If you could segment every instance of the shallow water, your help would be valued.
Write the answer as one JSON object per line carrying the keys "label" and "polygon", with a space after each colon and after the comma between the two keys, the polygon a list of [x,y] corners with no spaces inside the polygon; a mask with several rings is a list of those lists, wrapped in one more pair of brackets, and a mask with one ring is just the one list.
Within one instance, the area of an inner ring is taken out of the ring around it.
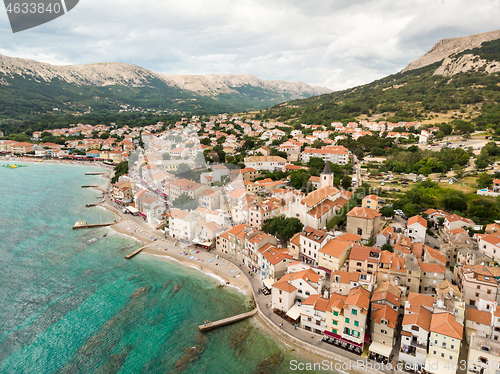
{"label": "shallow water", "polygon": [[[96,223],[114,220],[113,214],[100,208],[85,208],[85,204],[96,202],[99,193],[91,189],[82,189],[80,185],[101,183],[105,180],[98,176],[85,176],[84,172],[96,170],[88,166],[53,164],[30,164],[28,168],[12,169],[0,168],[0,365],[0,373],[246,373],[265,372],[288,373],[291,356],[280,346],[247,321],[201,335],[196,328],[206,319],[216,320],[247,310],[246,298],[235,290],[217,288],[216,280],[183,266],[140,255],[129,261],[124,259],[123,246],[132,250],[138,247],[137,243],[106,228],[83,230],[71,230],[77,220]],[[281,361],[278,354],[284,355]]]}

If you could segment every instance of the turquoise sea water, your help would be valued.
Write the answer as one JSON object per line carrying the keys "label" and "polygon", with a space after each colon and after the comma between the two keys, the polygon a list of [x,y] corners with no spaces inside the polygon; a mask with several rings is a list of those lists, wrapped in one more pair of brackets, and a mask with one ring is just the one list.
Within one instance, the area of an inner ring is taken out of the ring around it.
{"label": "turquoise sea water", "polygon": [[[85,172],[97,170],[88,166],[52,164],[30,164],[28,168],[0,170],[0,373],[257,373],[288,373],[291,355],[247,321],[200,335],[196,328],[207,319],[215,320],[248,310],[247,299],[239,292],[218,288],[215,281],[197,271],[141,254],[128,262],[123,256],[139,246],[135,241],[114,233],[108,228],[72,230],[74,223],[82,219],[92,223],[107,222],[114,219],[112,214],[100,208],[85,208],[85,204],[97,202],[99,193],[91,189],[82,189],[81,185],[103,183],[100,176],[84,176]],[[284,354],[280,365],[272,366],[277,354]]]}

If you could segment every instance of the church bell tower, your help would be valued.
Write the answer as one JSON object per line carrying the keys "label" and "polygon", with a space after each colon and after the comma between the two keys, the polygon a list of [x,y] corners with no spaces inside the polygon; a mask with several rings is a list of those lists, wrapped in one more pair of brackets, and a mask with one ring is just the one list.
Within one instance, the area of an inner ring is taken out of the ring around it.
{"label": "church bell tower", "polygon": [[331,172],[329,160],[325,162],[325,167],[323,171],[320,175],[320,188],[322,187],[329,186],[333,186],[334,182],[334,174]]}

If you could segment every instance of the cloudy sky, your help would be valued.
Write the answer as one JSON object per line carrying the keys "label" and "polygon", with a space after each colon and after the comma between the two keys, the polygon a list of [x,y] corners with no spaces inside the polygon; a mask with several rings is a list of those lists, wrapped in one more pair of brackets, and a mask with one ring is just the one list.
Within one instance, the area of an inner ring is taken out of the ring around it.
{"label": "cloudy sky", "polygon": [[29,58],[56,64],[81,64],[99,62],[126,62],[167,74],[186,74],[249,73],[266,80],[300,81],[337,90],[356,86],[396,72],[426,52],[440,39],[470,35],[500,29],[500,0],[195,0],[80,0],[79,4],[66,15],[36,28],[13,34],[5,11],[0,10],[0,53],[8,56]]}

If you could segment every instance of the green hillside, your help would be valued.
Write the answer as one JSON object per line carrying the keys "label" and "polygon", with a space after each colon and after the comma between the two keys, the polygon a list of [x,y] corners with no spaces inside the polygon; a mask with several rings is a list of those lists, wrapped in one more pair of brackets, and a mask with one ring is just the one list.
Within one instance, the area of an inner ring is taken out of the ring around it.
{"label": "green hillside", "polygon": [[57,79],[47,82],[37,82],[34,77],[32,79],[17,75],[11,77],[0,74],[0,80],[7,84],[0,84],[0,118],[25,118],[33,115],[51,112],[54,107],[67,112],[78,113],[84,113],[90,106],[93,111],[118,111],[121,105],[127,105],[144,109],[163,110],[174,112],[187,112],[198,114],[232,112],[266,108],[291,98],[270,90],[249,86],[234,88],[240,93],[236,94],[223,94],[213,97],[198,95],[189,91],[170,86],[158,79],[149,78],[148,86],[142,87],[129,87],[121,85],[99,87],[95,86],[75,86]]}
{"label": "green hillside", "polygon": [[[275,119],[292,122],[329,125],[334,121],[342,121],[353,119],[386,120],[393,122],[418,120],[425,121],[447,122],[460,120],[473,123],[480,129],[491,123],[497,129],[500,123],[500,73],[489,74],[482,70],[464,72],[449,77],[432,74],[443,62],[438,62],[422,68],[392,75],[368,84],[345,90],[310,98],[292,101],[275,106],[266,111],[262,111],[259,117],[263,119]],[[500,61],[500,40],[483,43],[481,48],[465,51],[450,57],[455,60],[467,53],[471,53],[489,61]]]}

